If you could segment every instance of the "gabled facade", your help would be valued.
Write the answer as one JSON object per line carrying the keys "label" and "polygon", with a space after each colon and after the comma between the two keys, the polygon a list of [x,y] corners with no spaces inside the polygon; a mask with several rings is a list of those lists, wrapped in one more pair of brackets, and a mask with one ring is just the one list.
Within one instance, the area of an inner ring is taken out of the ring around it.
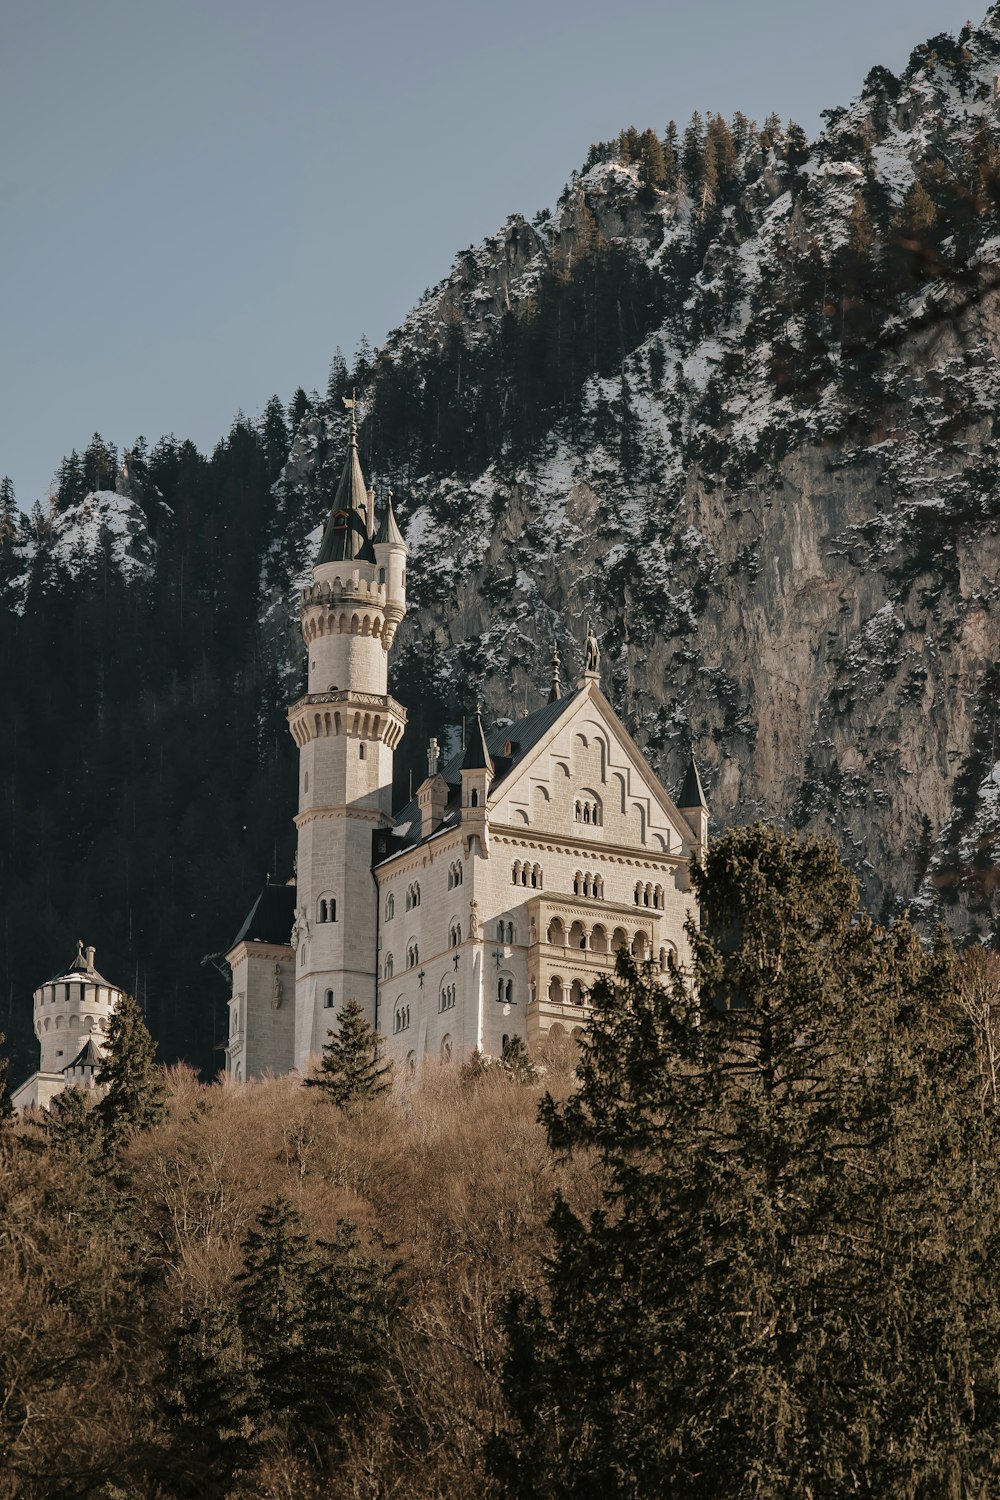
{"label": "gabled facade", "polygon": [[301,628],[308,655],[308,691],[288,712],[300,759],[296,887],[266,887],[227,955],[233,972],[227,1071],[235,1080],[305,1068],[322,1047],[345,999],[356,998],[387,1042],[387,1054],[405,1070],[427,1059],[455,1060],[478,1048],[495,1056],[514,1035],[533,1045],[586,1024],[589,986],[611,969],[619,946],[661,967],[688,958],[684,927],[692,908],[688,868],[707,841],[708,811],[693,761],[676,806],[601,693],[599,643],[588,627],[584,671],[575,690],[563,698],[555,652],[548,704],[516,723],[486,732],[478,709],[466,733],[464,748],[445,765],[432,739],[426,778],[407,807],[394,816],[391,804],[393,754],[405,729],[406,713],[387,692],[388,651],[405,612],[407,549],[388,502],[376,530],[373,493],[364,486],[352,413],[350,448],[310,584],[301,595]]}

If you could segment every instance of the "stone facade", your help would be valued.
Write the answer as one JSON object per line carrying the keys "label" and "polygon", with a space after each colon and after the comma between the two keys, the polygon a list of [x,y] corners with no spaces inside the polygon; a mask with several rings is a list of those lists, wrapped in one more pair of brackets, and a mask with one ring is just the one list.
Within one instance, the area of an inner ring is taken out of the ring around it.
{"label": "stone facade", "polygon": [[675,807],[601,692],[599,643],[589,631],[584,672],[574,692],[561,697],[556,659],[548,705],[487,735],[477,712],[465,749],[442,766],[436,740],[430,743],[427,777],[408,806],[394,816],[391,804],[393,754],[405,729],[405,712],[387,693],[388,651],[406,607],[406,548],[389,506],[375,536],[372,493],[364,489],[354,432],[311,585],[301,595],[301,625],[308,658],[308,691],[288,712],[300,758],[297,887],[266,887],[227,956],[233,972],[227,1074],[237,1080],[309,1067],[347,998],[358,999],[404,1073],[426,1059],[455,1060],[477,1049],[496,1056],[515,1035],[531,1045],[586,1024],[589,988],[624,944],[642,960],[687,959],[684,925],[692,910],[688,863],[706,842],[708,814],[693,763],[683,790],[691,805]]}

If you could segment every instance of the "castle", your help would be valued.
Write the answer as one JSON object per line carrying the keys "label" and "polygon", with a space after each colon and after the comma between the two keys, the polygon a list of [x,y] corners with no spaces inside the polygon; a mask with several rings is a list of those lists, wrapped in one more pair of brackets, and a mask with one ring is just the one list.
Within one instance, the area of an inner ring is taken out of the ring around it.
{"label": "castle", "polygon": [[444,762],[436,739],[429,743],[426,778],[400,813],[391,805],[393,756],[407,725],[405,709],[388,694],[388,652],[406,611],[407,549],[389,500],[376,530],[374,493],[364,485],[352,405],[349,448],[309,586],[301,594],[300,622],[308,659],[307,692],[289,709],[289,725],[300,755],[296,884],[266,884],[226,956],[233,976],[225,1072],[235,1081],[305,1069],[324,1044],[344,1000],[357,998],[397,1066],[409,1072],[425,1059],[459,1059],[477,1049],[498,1057],[509,1039],[520,1036],[530,1046],[585,1025],[588,990],[622,947],[665,968],[670,954],[686,959],[685,921],[692,908],[688,865],[707,845],[708,810],[693,759],[675,806],[601,692],[599,643],[588,629],[583,672],[574,690],[562,694],[556,654],[547,704],[517,722],[486,732],[478,708],[461,750]]}
{"label": "castle", "polygon": [[[426,777],[407,806],[393,814],[393,756],[406,728],[406,710],[388,694],[388,655],[406,608],[408,550],[389,500],[376,530],[374,492],[364,486],[353,406],[348,454],[299,616],[308,659],[307,691],[288,711],[299,755],[296,882],[265,885],[226,955],[232,977],[225,1073],[234,1082],[305,1069],[322,1049],[344,1000],[355,997],[385,1042],[387,1055],[405,1074],[427,1059],[457,1060],[477,1050],[496,1057],[515,1036],[534,1048],[551,1036],[576,1033],[586,1024],[589,987],[614,964],[619,947],[661,967],[687,958],[685,923],[693,908],[688,867],[707,847],[708,809],[693,758],[675,805],[601,693],[599,643],[588,627],[582,674],[573,690],[563,695],[555,650],[547,704],[517,721],[486,732],[478,707],[460,751],[444,761],[437,740],[429,742]],[[67,1086],[95,1087],[108,1020],[123,991],[96,972],[93,949],[80,946],[72,966],[33,993],[40,1068],[12,1096],[15,1107],[43,1106]]]}

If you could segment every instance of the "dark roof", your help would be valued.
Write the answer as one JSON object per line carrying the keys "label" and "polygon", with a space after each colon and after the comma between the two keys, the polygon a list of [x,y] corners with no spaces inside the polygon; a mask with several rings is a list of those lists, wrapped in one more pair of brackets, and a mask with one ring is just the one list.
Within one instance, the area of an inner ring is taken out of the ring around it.
{"label": "dark roof", "polygon": [[[575,689],[572,693],[541,708],[518,721],[496,727],[484,735],[485,747],[493,766],[493,789],[499,787],[544,736],[572,706],[582,689]],[[384,859],[419,841],[420,811],[417,799],[413,798],[395,816],[398,848],[387,853]],[[461,772],[468,751],[459,750],[438,772],[456,792],[460,788]],[[435,830],[435,834],[455,825],[458,817],[457,797],[449,805],[442,823]],[[509,741],[511,749],[509,756],[503,753]]]}
{"label": "dark roof", "polygon": [[467,747],[461,765],[462,770],[486,769],[492,774],[494,767],[487,746],[480,713],[477,709],[474,723],[469,732]]}
{"label": "dark roof", "polygon": [[103,1056],[92,1037],[88,1039],[83,1048],[73,1061],[64,1068],[64,1072],[77,1068],[88,1067],[96,1070],[103,1063]]}
{"label": "dark roof", "polygon": [[296,885],[275,885],[267,883],[253,904],[245,921],[230,946],[229,952],[241,942],[258,942],[289,946],[295,915]]}
{"label": "dark roof", "polygon": [[708,810],[708,806],[696,764],[692,753],[682,786],[676,804],[680,810],[699,807]]}
{"label": "dark roof", "polygon": [[318,564],[348,560],[377,561],[367,529],[368,497],[358,453],[357,432],[352,413],[352,425],[347,457],[325,529],[318,558]]}
{"label": "dark roof", "polygon": [[396,521],[392,505],[391,496],[387,496],[385,511],[374,540],[376,544],[396,543],[406,545]]}

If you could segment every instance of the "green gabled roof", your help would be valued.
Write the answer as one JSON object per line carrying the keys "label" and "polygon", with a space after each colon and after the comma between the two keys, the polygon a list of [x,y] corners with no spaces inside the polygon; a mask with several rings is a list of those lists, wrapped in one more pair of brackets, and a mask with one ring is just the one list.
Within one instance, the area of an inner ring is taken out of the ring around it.
{"label": "green gabled roof", "polygon": [[391,494],[388,494],[386,502],[386,507],[377,534],[374,539],[376,545],[389,543],[406,545],[396,521],[392,504]]}
{"label": "green gabled roof", "polygon": [[325,528],[317,563],[322,564],[334,562],[359,560],[373,563],[377,562],[367,528],[368,497],[358,452],[356,422],[352,411],[350,439],[346,460]]}

